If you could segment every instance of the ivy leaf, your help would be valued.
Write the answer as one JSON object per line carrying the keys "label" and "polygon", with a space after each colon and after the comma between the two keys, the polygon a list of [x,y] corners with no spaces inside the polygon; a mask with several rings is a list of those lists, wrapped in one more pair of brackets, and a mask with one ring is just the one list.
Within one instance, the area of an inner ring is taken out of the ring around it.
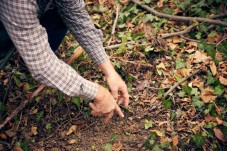
{"label": "ivy leaf", "polygon": [[227,41],[223,41],[218,47],[217,50],[220,52],[225,54],[226,56],[227,54]]}
{"label": "ivy leaf", "polygon": [[177,59],[175,65],[176,63],[176,69],[180,69],[186,67],[186,63],[183,61],[181,61],[183,60],[179,58]]}
{"label": "ivy leaf", "polygon": [[192,88],[188,86],[182,86],[184,92],[189,95],[191,94]]}
{"label": "ivy leaf", "polygon": [[205,139],[202,135],[198,134],[196,134],[193,136],[193,140],[196,145],[196,146],[200,148],[201,146],[205,144]]}
{"label": "ivy leaf", "polygon": [[148,149],[152,149],[155,142],[155,140],[151,139],[152,140],[147,140],[144,144],[144,146]]}
{"label": "ivy leaf", "polygon": [[192,106],[195,107],[202,108],[204,106],[204,102],[198,97],[200,96],[196,96],[192,98],[193,102],[192,101]]}
{"label": "ivy leaf", "polygon": [[179,98],[180,97],[184,97],[185,93],[186,92],[182,91],[178,93]]}
{"label": "ivy leaf", "polygon": [[207,73],[207,85],[213,84],[218,80],[214,77],[213,77],[211,72],[209,70]]}
{"label": "ivy leaf", "polygon": [[80,98],[78,97],[72,97],[71,102],[75,104],[76,104],[77,107],[80,108],[81,102],[80,103]]}
{"label": "ivy leaf", "polygon": [[146,119],[145,118],[144,123],[145,129],[148,129],[152,127],[153,126],[152,122]]}
{"label": "ivy leaf", "polygon": [[224,90],[224,86],[223,86],[219,84],[219,85],[214,88],[214,94],[219,96],[223,94]]}
{"label": "ivy leaf", "polygon": [[162,98],[162,102],[165,108],[167,109],[171,109],[172,103],[172,101],[171,100],[163,99]]}
{"label": "ivy leaf", "polygon": [[201,93],[198,91],[198,88],[192,88],[191,91],[191,95],[193,95],[197,96]]}
{"label": "ivy leaf", "polygon": [[104,145],[103,146],[103,150],[106,151],[112,151],[112,144],[108,143]]}

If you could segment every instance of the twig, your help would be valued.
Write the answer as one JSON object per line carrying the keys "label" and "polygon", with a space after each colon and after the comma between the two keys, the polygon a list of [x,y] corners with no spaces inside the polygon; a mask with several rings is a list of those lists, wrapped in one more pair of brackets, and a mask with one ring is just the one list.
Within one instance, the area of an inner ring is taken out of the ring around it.
{"label": "twig", "polygon": [[190,32],[195,26],[196,28],[196,25],[193,25],[189,26],[189,27],[182,31],[171,33],[161,34],[161,36],[160,34],[161,38],[166,38],[176,36],[183,35]]}
{"label": "twig", "polygon": [[117,23],[119,14],[119,4],[117,4],[116,7],[116,15],[112,29],[111,34],[111,36],[108,42],[108,46],[109,46],[112,40],[113,35],[114,36]]}
{"label": "twig", "polygon": [[221,14],[213,15],[208,17],[211,19],[219,18],[227,16],[227,11]]}
{"label": "twig", "polygon": [[189,38],[182,35],[180,35],[180,37],[186,40],[199,43],[201,41],[198,40]]}
{"label": "twig", "polygon": [[144,87],[150,89],[154,90],[158,90],[169,89],[169,87],[160,88],[154,87],[146,86]]}
{"label": "twig", "polygon": [[182,79],[176,83],[164,94],[163,98],[165,98],[178,86],[183,82],[187,80],[188,79],[201,71],[202,70],[196,70],[195,72],[189,75],[189,76]]}
{"label": "twig", "polygon": [[171,15],[163,13],[157,12],[159,11],[154,10],[154,8],[151,8],[145,5],[141,4],[142,3],[136,0],[132,0],[130,1],[138,5],[152,14],[153,14],[159,17],[166,18],[172,20],[184,21],[186,22],[193,21],[204,22],[217,25],[221,25],[226,27],[227,26],[227,22],[225,22],[218,20],[211,19],[207,18],[195,17],[189,17],[179,16]]}
{"label": "twig", "polygon": [[[117,44],[113,45],[104,47],[105,50],[114,49],[118,48],[123,44]],[[136,44],[136,43],[141,41],[138,40],[136,41],[130,41],[125,43],[126,45],[129,44]]]}
{"label": "twig", "polygon": [[[128,63],[136,65],[139,65],[147,67],[155,67],[153,65],[149,64],[143,64],[140,62],[130,61],[122,59],[117,57],[118,60],[120,60],[122,62]],[[116,58],[116,57],[110,57],[112,58]]]}
{"label": "twig", "polygon": [[[5,120],[0,126],[0,130],[13,118],[27,105],[27,103],[31,100],[45,88],[46,86],[42,84],[42,85],[39,86],[34,92],[29,99],[27,99],[21,103],[19,107],[16,108]],[[69,64],[74,63],[72,62],[76,60],[74,59],[77,59],[83,51],[82,47],[78,46],[80,47],[78,47],[74,50],[74,54],[71,56],[67,62],[67,64]]]}
{"label": "twig", "polygon": [[227,36],[225,37],[216,44],[216,50],[217,52],[217,47],[225,40],[227,39]]}

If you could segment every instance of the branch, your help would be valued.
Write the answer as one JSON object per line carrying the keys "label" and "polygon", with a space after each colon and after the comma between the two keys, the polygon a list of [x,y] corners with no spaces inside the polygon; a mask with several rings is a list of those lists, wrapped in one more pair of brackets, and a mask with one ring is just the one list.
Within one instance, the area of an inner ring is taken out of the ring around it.
{"label": "branch", "polygon": [[187,28],[185,30],[172,33],[161,34],[161,36],[160,34],[161,38],[166,38],[170,37],[175,36],[183,35],[190,32],[195,26],[196,28],[196,25],[192,25]]}
{"label": "branch", "polygon": [[189,76],[182,79],[176,83],[164,94],[163,98],[166,98],[175,88],[188,79],[201,71],[202,70],[196,70],[195,72],[189,75]]}
{"label": "branch", "polygon": [[167,14],[158,12],[159,11],[154,10],[154,9],[142,4],[140,4],[142,3],[136,0],[132,0],[130,1],[138,5],[152,14],[157,15],[155,16],[166,18],[172,20],[184,21],[186,22],[191,21],[206,22],[211,24],[220,25],[227,27],[227,22],[225,22],[218,20],[211,19],[198,17],[192,17],[176,16]]}
{"label": "branch", "polygon": [[114,23],[112,29],[111,36],[108,42],[108,46],[109,46],[112,40],[112,37],[115,33],[115,31],[118,19],[119,13],[119,4],[117,4],[116,9],[116,19],[115,17]]}
{"label": "branch", "polygon": [[221,14],[213,15],[208,17],[211,19],[219,18],[227,16],[227,11]]}
{"label": "branch", "polygon": [[[5,120],[0,126],[0,130],[10,121],[22,110],[23,110],[26,105],[27,105],[30,100],[31,100],[43,90],[46,86],[43,84],[41,85],[34,91],[29,99],[27,99],[20,104],[20,106],[15,109]],[[75,60],[76,59],[82,54],[83,50],[83,48],[82,47],[78,47],[74,50],[74,54],[70,57],[66,63],[68,64],[72,64]]]}

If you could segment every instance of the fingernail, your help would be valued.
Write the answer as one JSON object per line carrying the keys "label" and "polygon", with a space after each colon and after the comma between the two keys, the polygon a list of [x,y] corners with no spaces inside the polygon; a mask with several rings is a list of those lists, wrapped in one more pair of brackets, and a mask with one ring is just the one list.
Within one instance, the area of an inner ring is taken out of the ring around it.
{"label": "fingernail", "polygon": [[124,113],[122,116],[123,119],[124,115]]}

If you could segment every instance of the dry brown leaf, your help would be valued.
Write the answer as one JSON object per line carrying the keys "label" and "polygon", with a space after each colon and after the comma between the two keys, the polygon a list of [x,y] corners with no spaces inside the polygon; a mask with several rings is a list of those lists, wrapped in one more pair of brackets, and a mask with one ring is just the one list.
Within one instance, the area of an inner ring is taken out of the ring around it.
{"label": "dry brown leaf", "polygon": [[38,134],[37,129],[37,127],[36,126],[32,126],[30,134],[31,133],[33,135],[37,135]]}
{"label": "dry brown leaf", "polygon": [[186,41],[184,40],[186,39],[175,37],[173,37],[173,42],[174,44],[178,44]]}
{"label": "dry brown leaf", "polygon": [[199,88],[203,88],[204,86],[204,82],[202,82],[199,78],[198,76],[197,78],[192,81],[192,85],[198,87]]}
{"label": "dry brown leaf", "polygon": [[66,133],[67,136],[74,132],[75,134],[77,126],[76,125],[72,125]]}
{"label": "dry brown leaf", "polygon": [[201,99],[205,102],[203,103],[208,103],[214,101],[217,97],[213,92],[213,90],[209,88],[207,88],[203,90],[202,91],[200,95]]}
{"label": "dry brown leaf", "polygon": [[173,43],[169,43],[167,44],[170,50],[175,50],[173,49],[177,48],[178,45]]}
{"label": "dry brown leaf", "polygon": [[161,69],[165,69],[166,70],[164,63],[161,62],[161,63],[156,66],[156,68]]}
{"label": "dry brown leaf", "polygon": [[13,149],[13,151],[24,151],[21,147],[17,146],[16,145]]}
{"label": "dry brown leaf", "polygon": [[223,134],[221,130],[217,128],[215,128],[213,129],[216,137],[223,142],[225,142],[226,141]]}
{"label": "dry brown leaf", "polygon": [[217,73],[217,68],[214,62],[215,61],[210,61],[210,68],[213,75],[216,75]]}
{"label": "dry brown leaf", "polygon": [[115,143],[114,145],[113,143],[112,150],[115,151],[120,151],[123,146],[121,143]]}
{"label": "dry brown leaf", "polygon": [[218,125],[222,125],[223,124],[223,120],[219,119],[221,118],[215,117],[216,122],[217,120]]}
{"label": "dry brown leaf", "polygon": [[164,135],[161,131],[157,130],[150,130],[150,132],[155,132],[159,137],[163,137]]}
{"label": "dry brown leaf", "polygon": [[162,6],[163,8],[163,2],[166,0],[159,0],[157,3],[157,7],[161,8]]}
{"label": "dry brown leaf", "polygon": [[195,52],[196,51],[195,48],[190,48],[192,49],[186,49],[185,51],[189,53]]}
{"label": "dry brown leaf", "polygon": [[194,55],[194,60],[193,61],[194,63],[198,63],[202,62],[206,64],[210,64],[208,63],[212,60],[210,56],[209,58],[205,53],[203,53],[200,51],[196,51]]}
{"label": "dry brown leaf", "polygon": [[178,135],[174,135],[173,137],[172,135],[172,142],[173,146],[177,146],[178,144]]}
{"label": "dry brown leaf", "polygon": [[2,133],[0,133],[0,138],[3,139],[7,139],[6,135]]}
{"label": "dry brown leaf", "polygon": [[190,75],[191,69],[182,68],[182,69],[177,70],[176,69],[175,74],[179,75],[183,77],[188,77]]}
{"label": "dry brown leaf", "polygon": [[130,0],[120,0],[120,3],[125,6],[129,4]]}
{"label": "dry brown leaf", "polygon": [[172,142],[172,139],[167,137],[164,137],[160,139],[160,143],[167,142]]}
{"label": "dry brown leaf", "polygon": [[75,139],[70,139],[69,141],[68,139],[68,144],[73,144],[77,143],[77,140]]}
{"label": "dry brown leaf", "polygon": [[208,122],[215,121],[215,118],[209,114],[208,113],[205,117],[205,121]]}
{"label": "dry brown leaf", "polygon": [[220,117],[221,115],[221,111],[219,107],[217,106],[215,102],[214,103],[215,111],[217,112]]}
{"label": "dry brown leaf", "polygon": [[98,0],[99,4],[102,5],[107,1],[105,0]]}
{"label": "dry brown leaf", "polygon": [[219,78],[220,83],[226,86],[227,86],[227,79],[221,76]]}

